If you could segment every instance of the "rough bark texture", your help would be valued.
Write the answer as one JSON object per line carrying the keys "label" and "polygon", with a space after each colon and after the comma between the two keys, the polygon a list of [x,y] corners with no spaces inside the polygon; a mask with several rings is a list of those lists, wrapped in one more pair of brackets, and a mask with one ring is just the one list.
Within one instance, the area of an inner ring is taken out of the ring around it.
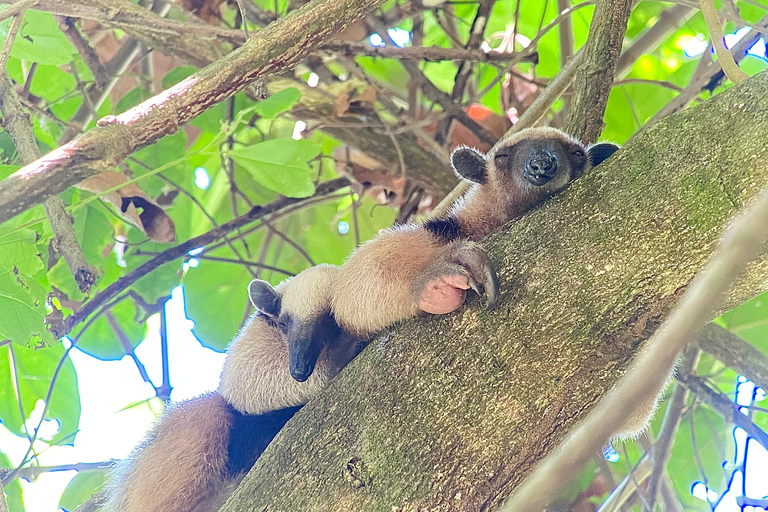
{"label": "rough bark texture", "polygon": [[[616,382],[644,340],[652,334],[710,255],[729,216],[768,184],[768,146],[763,135],[768,127],[768,74],[763,73],[695,108],[675,115],[646,130],[608,162],[522,220],[496,231],[486,243],[502,282],[501,306],[489,314],[474,304],[451,316],[418,318],[373,342],[320,396],[296,415],[257,463],[223,511],[365,510],[370,511],[462,510],[467,511],[493,510]],[[768,264],[765,259],[752,265],[727,298],[730,307],[768,288]]]}
{"label": "rough bark texture", "polygon": [[98,126],[72,142],[61,147],[19,170],[0,183],[0,223],[53,195],[60,192],[86,178],[115,166],[133,152],[155,142],[166,135],[174,133],[185,123],[217,103],[239,91],[259,77],[291,68],[320,44],[377,5],[384,0],[314,0],[261,30],[241,47],[162,93],[115,117],[104,119]]}
{"label": "rough bark texture", "polygon": [[596,142],[604,126],[603,117],[614,78],[614,72],[619,58],[632,4],[631,0],[601,0],[597,2],[587,42],[581,50],[583,54],[582,61],[574,79],[570,110],[564,124],[564,130],[586,143]]}

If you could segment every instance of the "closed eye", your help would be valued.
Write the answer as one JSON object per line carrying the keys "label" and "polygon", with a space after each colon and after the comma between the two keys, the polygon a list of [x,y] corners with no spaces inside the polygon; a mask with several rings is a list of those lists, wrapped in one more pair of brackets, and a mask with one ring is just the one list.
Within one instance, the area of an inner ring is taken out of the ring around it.
{"label": "closed eye", "polygon": [[573,150],[571,154],[578,157],[583,157],[584,155],[584,151],[580,149]]}

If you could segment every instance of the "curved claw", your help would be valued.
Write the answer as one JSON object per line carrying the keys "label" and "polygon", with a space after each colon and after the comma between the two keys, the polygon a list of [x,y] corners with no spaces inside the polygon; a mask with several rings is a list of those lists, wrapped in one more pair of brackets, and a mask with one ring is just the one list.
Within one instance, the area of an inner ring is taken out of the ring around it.
{"label": "curved claw", "polygon": [[499,297],[499,281],[494,267],[493,267],[488,260],[488,264],[484,266],[484,273],[485,281],[483,287],[485,291],[486,299],[486,303],[485,310],[492,310],[497,305]]}
{"label": "curved claw", "polygon": [[485,296],[486,302],[485,310],[491,310],[497,305],[499,296],[499,281],[494,267],[484,250],[477,244],[470,242],[464,242],[457,249],[457,263],[461,265],[466,272],[470,287],[480,296]]}

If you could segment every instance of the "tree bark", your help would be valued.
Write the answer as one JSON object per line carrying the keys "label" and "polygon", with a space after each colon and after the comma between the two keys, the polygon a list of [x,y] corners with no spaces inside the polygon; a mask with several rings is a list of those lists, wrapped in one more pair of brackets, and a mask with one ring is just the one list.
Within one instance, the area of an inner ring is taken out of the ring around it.
{"label": "tree bark", "polygon": [[[619,379],[646,339],[653,333],[709,256],[730,216],[768,184],[768,143],[762,135],[768,127],[768,74],[762,73],[698,106],[665,119],[639,135],[613,158],[531,214],[494,232],[485,245],[498,268],[502,287],[501,306],[487,314],[474,302],[454,315],[418,318],[377,339],[316,399],[298,413],[265,452],[222,511],[364,510],[373,511],[461,510],[468,511],[494,510]],[[768,288],[768,257],[753,263],[726,298],[728,308]]]}

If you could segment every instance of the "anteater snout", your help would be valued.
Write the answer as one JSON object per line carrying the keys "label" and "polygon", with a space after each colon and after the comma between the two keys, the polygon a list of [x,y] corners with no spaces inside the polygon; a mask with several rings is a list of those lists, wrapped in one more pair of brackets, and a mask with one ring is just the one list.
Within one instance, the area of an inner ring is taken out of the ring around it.
{"label": "anteater snout", "polygon": [[556,156],[548,151],[542,150],[532,154],[525,164],[524,175],[527,180],[533,184],[539,186],[543,185],[548,182],[556,175],[558,166],[558,160]]}

